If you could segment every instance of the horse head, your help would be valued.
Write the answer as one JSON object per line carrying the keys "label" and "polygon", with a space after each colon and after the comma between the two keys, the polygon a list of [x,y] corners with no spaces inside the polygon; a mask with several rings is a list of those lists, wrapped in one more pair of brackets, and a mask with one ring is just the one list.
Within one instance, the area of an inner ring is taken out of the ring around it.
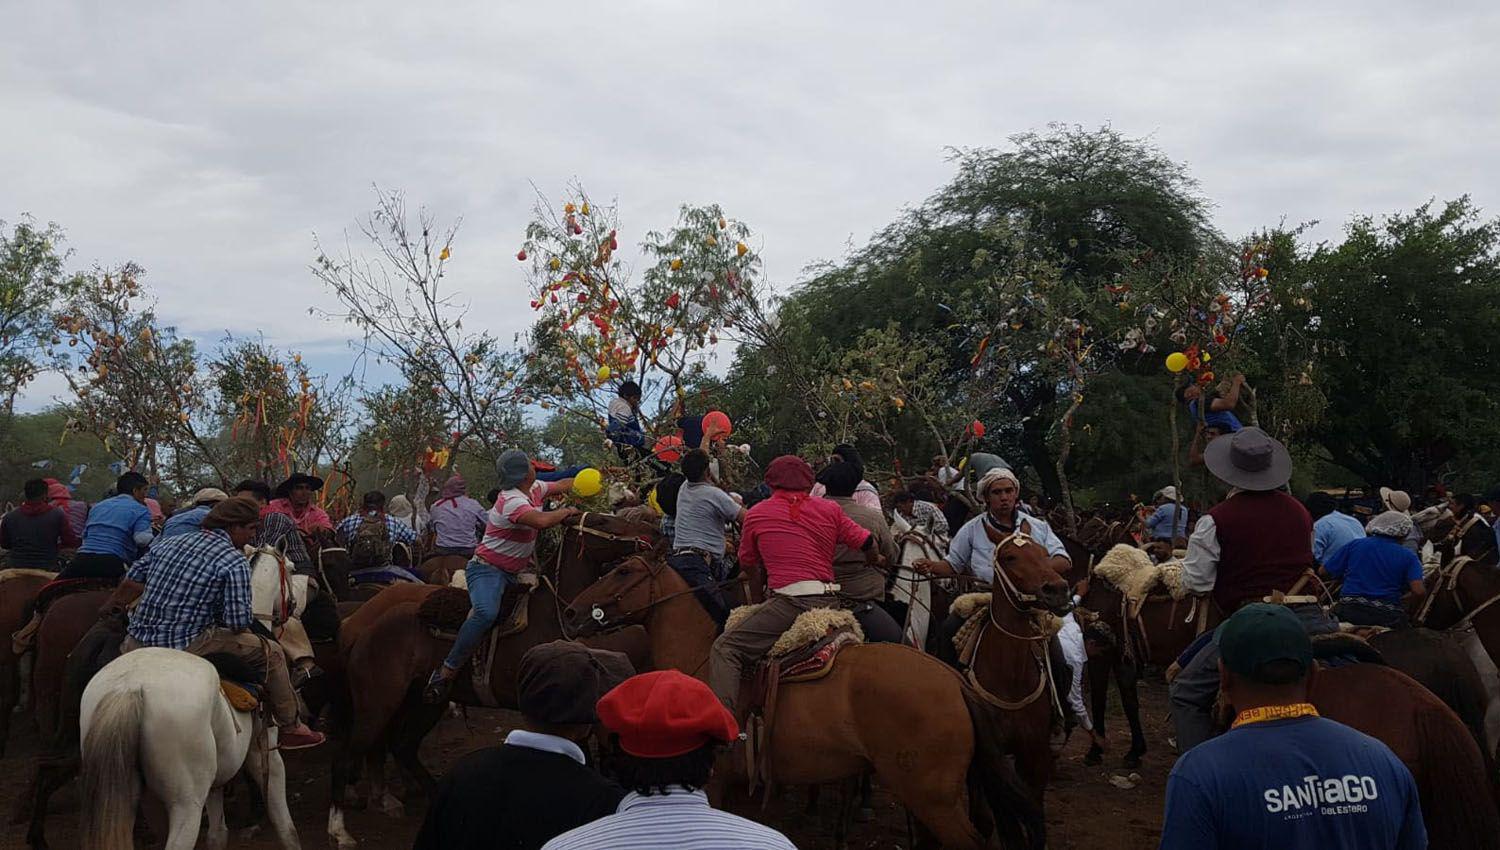
{"label": "horse head", "polygon": [[279,625],[305,603],[307,579],[293,575],[290,564],[280,550],[271,545],[246,550],[249,560],[252,615],[269,628]]}
{"label": "horse head", "polygon": [[607,629],[644,622],[647,613],[662,596],[660,585],[662,571],[666,569],[664,560],[637,555],[627,558],[576,596],[563,612],[564,627],[574,630],[577,636],[587,636]]}
{"label": "horse head", "polygon": [[1024,521],[1019,529],[997,540],[994,555],[994,574],[992,610],[1001,603],[1019,609],[1042,607],[1059,615],[1065,614],[1072,609],[1071,591],[1067,581],[1052,568],[1047,549],[1030,536]]}
{"label": "horse head", "polygon": [[352,565],[347,549],[334,545],[322,545],[312,550],[315,568],[320,581],[326,585],[326,589],[339,601],[348,601],[352,598],[351,591],[353,586],[350,577]]}

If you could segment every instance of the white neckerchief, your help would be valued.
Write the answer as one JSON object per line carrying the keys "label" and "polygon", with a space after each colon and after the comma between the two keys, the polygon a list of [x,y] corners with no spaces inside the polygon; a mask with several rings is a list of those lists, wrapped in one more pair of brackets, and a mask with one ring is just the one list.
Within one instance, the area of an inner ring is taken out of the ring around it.
{"label": "white neckerchief", "polygon": [[510,745],[567,756],[580,764],[587,763],[584,754],[580,747],[574,742],[562,737],[519,729],[509,732],[504,743]]}

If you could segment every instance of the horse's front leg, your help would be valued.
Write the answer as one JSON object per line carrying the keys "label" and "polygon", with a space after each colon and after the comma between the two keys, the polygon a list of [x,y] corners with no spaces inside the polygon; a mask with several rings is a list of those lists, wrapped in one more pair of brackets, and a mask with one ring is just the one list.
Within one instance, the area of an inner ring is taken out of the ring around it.
{"label": "horse's front leg", "polygon": [[[1111,653],[1100,657],[1089,659],[1086,663],[1086,673],[1089,681],[1090,713],[1096,730],[1101,736],[1105,734],[1105,720],[1107,709],[1111,670],[1118,667],[1120,663],[1118,655]],[[1098,744],[1091,741],[1090,746],[1083,760],[1085,765],[1097,765],[1102,762],[1103,750]]]}

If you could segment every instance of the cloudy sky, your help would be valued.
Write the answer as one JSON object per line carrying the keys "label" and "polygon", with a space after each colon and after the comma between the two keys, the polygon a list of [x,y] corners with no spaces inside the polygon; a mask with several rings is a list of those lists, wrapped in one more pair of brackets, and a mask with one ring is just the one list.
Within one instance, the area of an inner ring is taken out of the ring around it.
{"label": "cloudy sky", "polygon": [[[946,147],[1002,145],[1008,136],[1058,120],[1148,136],[1197,175],[1226,234],[1281,221],[1321,220],[1327,237],[1353,212],[1382,213],[1468,192],[1491,214],[1500,212],[1500,176],[1493,142],[1500,134],[1500,5],[1493,2],[1032,3],[744,2],[393,3],[7,2],[0,56],[0,219],[29,214],[66,227],[75,267],[133,259],[146,267],[164,319],[208,343],[231,331],[303,350],[324,370],[342,371],[350,359],[343,328],[306,314],[331,302],[307,270],[315,235],[336,244],[373,202],[372,184],[401,190],[445,219],[463,216],[449,280],[473,303],[472,320],[508,337],[528,319],[522,269],[514,257],[537,187],[555,197],[575,177],[597,198],[618,198],[626,243],[646,229],[668,226],[679,204],[717,202],[756,229],[771,280],[789,287],[808,263],[836,257],[947,180]],[[45,405],[60,388],[46,379],[30,392],[28,406]]]}

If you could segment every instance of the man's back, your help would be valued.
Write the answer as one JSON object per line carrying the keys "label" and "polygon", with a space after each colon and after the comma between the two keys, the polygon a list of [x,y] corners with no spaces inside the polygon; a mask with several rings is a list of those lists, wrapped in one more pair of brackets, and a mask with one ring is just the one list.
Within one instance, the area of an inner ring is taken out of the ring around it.
{"label": "man's back", "polygon": [[414,846],[414,850],[535,850],[557,835],[614,813],[625,791],[587,767],[562,754],[509,745],[471,752],[449,770],[441,782]]}
{"label": "man's back", "polygon": [[0,540],[7,549],[8,566],[56,570],[59,544],[64,537],[71,537],[71,533],[65,534],[67,519],[61,510],[45,502],[38,504],[26,503],[4,515],[0,522]]}
{"label": "man's back", "polygon": [[836,547],[840,542],[857,547],[863,543],[868,533],[846,517],[837,504],[828,500],[808,498],[805,494],[788,495],[778,490],[772,497],[761,502],[748,511],[744,524],[739,560],[764,564],[773,589],[787,583],[807,580],[832,581],[832,561]]}
{"label": "man's back", "polygon": [[111,554],[116,555],[127,561],[133,560],[139,550],[133,536],[138,533],[150,531],[151,519],[149,508],[126,493],[107,499],[93,506],[86,523],[82,544],[79,548],[79,553]]}
{"label": "man's back", "polygon": [[143,645],[182,649],[207,628],[218,626],[236,630],[248,627],[250,616],[249,565],[243,553],[235,548],[223,530],[201,531],[162,540],[126,574],[128,579],[144,584],[145,588],[130,618],[129,634]]}
{"label": "man's back", "polygon": [[564,834],[547,843],[547,850],[725,850],[795,850],[795,846],[782,834],[773,829],[727,812],[711,809],[705,793],[674,787],[666,794],[642,795],[630,792],[620,803],[618,812]]}
{"label": "man's back", "polygon": [[1321,563],[1325,563],[1343,546],[1351,541],[1365,537],[1365,531],[1360,521],[1349,515],[1336,510],[1314,521],[1313,555]]}
{"label": "man's back", "polygon": [[1409,771],[1383,743],[1346,726],[1320,717],[1307,717],[1245,724],[1194,748],[1179,759],[1169,778],[1162,849],[1201,850],[1274,847],[1283,850],[1307,848],[1360,848],[1364,850],[1423,848],[1426,842],[1417,789]]}

